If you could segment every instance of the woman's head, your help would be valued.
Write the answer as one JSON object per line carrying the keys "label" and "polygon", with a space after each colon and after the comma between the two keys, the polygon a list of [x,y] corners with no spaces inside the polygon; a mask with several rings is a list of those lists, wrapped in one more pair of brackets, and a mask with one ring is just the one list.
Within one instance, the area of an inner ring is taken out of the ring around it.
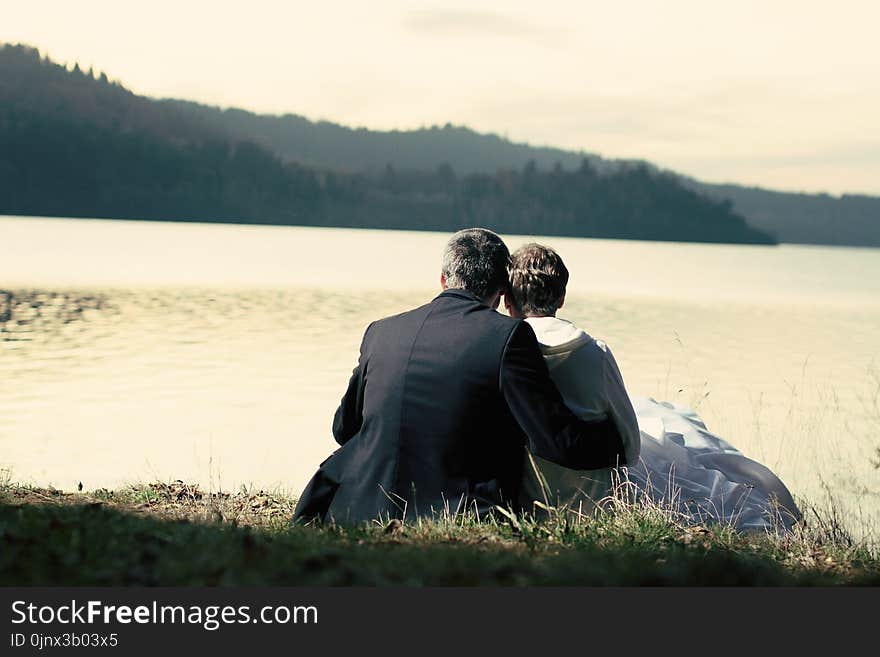
{"label": "woman's head", "polygon": [[506,305],[511,315],[519,317],[539,317],[554,316],[557,310],[563,306],[569,273],[561,258],[553,249],[532,242],[516,250],[511,256],[509,271],[509,287],[506,299]]}

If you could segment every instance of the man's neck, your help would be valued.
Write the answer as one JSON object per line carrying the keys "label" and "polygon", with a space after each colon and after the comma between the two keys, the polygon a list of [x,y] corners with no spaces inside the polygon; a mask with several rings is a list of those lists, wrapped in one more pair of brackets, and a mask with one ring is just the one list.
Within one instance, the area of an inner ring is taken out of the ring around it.
{"label": "man's neck", "polygon": [[480,296],[465,288],[451,288],[444,286],[442,290],[444,292],[452,290],[459,290],[467,293],[473,296],[483,304],[496,309],[500,303],[501,294],[500,292],[488,298],[480,297]]}

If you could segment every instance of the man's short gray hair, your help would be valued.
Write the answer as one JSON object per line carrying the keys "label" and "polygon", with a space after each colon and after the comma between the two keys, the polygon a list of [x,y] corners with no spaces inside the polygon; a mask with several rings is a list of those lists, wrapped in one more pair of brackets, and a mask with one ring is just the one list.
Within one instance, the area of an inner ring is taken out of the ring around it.
{"label": "man's short gray hair", "polygon": [[489,230],[481,228],[469,228],[457,232],[449,240],[443,253],[441,271],[445,278],[447,287],[465,289],[481,299],[489,299],[500,290],[505,290],[507,286],[507,270],[510,256],[508,248],[497,234]]}

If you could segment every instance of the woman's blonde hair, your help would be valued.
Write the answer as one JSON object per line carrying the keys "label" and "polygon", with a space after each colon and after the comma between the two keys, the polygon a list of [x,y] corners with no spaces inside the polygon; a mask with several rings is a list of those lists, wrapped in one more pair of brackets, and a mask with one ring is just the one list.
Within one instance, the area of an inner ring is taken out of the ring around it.
{"label": "woman's blonde hair", "polygon": [[569,276],[569,272],[557,252],[551,248],[535,243],[530,243],[516,250],[511,256],[509,271],[509,291],[511,304],[524,316],[551,316],[557,311],[564,297]]}

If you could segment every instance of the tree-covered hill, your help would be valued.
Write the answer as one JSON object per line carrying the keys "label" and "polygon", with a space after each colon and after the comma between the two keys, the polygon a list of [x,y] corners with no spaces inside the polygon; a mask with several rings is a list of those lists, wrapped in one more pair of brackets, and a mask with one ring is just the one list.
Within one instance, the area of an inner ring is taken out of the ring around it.
{"label": "tree-covered hill", "polygon": [[389,164],[400,169],[430,171],[442,164],[450,165],[459,176],[477,173],[493,173],[500,168],[521,169],[531,161],[541,170],[552,169],[557,163],[567,169],[578,168],[585,158],[598,170],[609,170],[616,164],[592,154],[511,142],[495,134],[482,134],[463,126],[444,125],[408,130],[377,131],[364,128],[352,128],[326,121],[312,121],[302,116],[287,114],[281,116],[261,115],[239,109],[221,109],[187,101],[167,99],[161,103],[187,117],[220,132],[255,141],[271,149],[284,159],[323,168],[353,172],[375,172],[383,170]]}
{"label": "tree-covered hill", "polygon": [[815,194],[782,192],[752,187],[704,183],[693,180],[683,179],[684,184],[699,193],[718,199],[730,199],[734,204],[735,211],[745,217],[750,225],[775,234],[782,241],[791,243],[880,247],[880,198],[866,195],[847,194],[837,197],[826,194]]}
{"label": "tree-covered hill", "polygon": [[[356,129],[325,121],[315,122],[294,114],[279,116],[261,115],[238,109],[221,109],[187,101],[163,100],[165,104],[186,116],[216,130],[261,143],[284,159],[336,170],[379,172],[388,164],[400,169],[430,171],[442,164],[448,164],[459,174],[492,173],[500,169],[521,169],[532,161],[542,170],[552,169],[558,164],[567,170],[578,169],[585,159],[599,173],[608,174],[636,166],[660,170],[649,163],[607,159],[595,154],[512,142],[493,134],[482,134],[462,126],[433,126],[407,131],[383,131]],[[750,226],[775,235],[780,241],[796,243],[868,246],[880,246],[880,198],[864,195],[845,195],[837,197],[826,194],[782,192],[740,185],[707,183],[685,176],[679,176],[685,187],[716,200],[730,200],[736,213],[745,218]]]}
{"label": "tree-covered hill", "polygon": [[0,214],[187,220],[430,230],[451,230],[470,225],[483,225],[508,233],[710,242],[773,243],[773,236],[748,226],[728,202],[711,200],[685,187],[676,177],[638,164],[605,170],[593,159],[581,159],[577,167],[542,168],[535,159],[484,173],[460,173],[447,163],[419,170],[389,165],[365,171],[299,164],[273,150],[260,138],[232,130],[181,103],[162,102],[138,96],[100,74],[68,69],[41,57],[37,50],[19,45],[0,48]]}

